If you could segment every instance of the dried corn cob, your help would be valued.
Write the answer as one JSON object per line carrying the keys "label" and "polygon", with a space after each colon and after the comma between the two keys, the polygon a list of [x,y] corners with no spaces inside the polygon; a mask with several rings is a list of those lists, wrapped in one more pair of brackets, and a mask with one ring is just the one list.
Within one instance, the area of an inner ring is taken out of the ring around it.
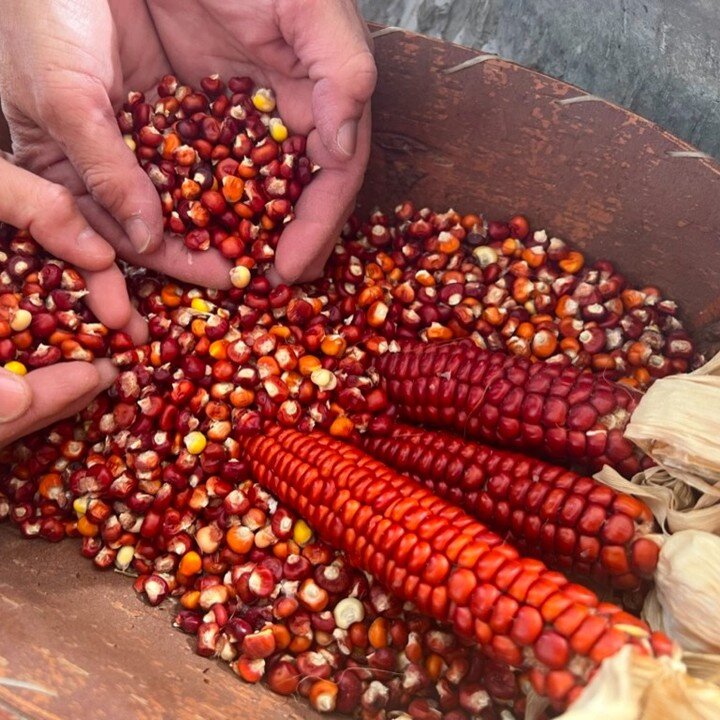
{"label": "dried corn cob", "polygon": [[615,491],[588,477],[538,459],[464,440],[450,433],[425,430],[397,423],[388,437],[363,436],[363,446],[369,454],[426,485],[435,493],[459,505],[529,555],[541,558],[552,567],[603,580],[609,576],[613,586],[623,589],[637,589],[641,577],[651,577],[658,561],[659,545],[643,536],[654,528],[651,510],[638,499]]}
{"label": "dried corn cob", "polygon": [[399,597],[414,602],[422,612],[453,623],[456,632],[475,639],[494,659],[527,669],[534,688],[560,708],[573,701],[602,660],[628,644],[647,654],[666,655],[676,649],[665,635],[650,632],[646,624],[612,604],[600,602],[593,592],[569,582],[562,574],[548,570],[540,560],[521,558],[516,550],[482,524],[410,478],[400,474],[356,448],[318,432],[308,434],[272,426],[266,435],[242,438],[241,443],[255,479],[278,498],[306,519],[325,541],[346,552],[353,565],[371,573]]}
{"label": "dried corn cob", "polygon": [[595,469],[607,464],[625,474],[632,475],[640,469],[641,456],[623,436],[623,430],[641,396],[638,392],[595,375],[547,362],[532,363],[524,358],[481,349],[468,340],[437,345],[413,344],[396,353],[386,353],[376,363],[388,396],[406,420],[454,430],[470,437]]}

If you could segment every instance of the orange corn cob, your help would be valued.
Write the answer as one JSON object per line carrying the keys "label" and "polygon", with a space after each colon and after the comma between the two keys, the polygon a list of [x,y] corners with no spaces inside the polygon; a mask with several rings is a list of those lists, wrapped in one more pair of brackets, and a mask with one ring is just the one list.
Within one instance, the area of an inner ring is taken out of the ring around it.
{"label": "orange corn cob", "polygon": [[612,604],[600,602],[593,592],[570,582],[560,573],[548,570],[542,561],[520,557],[518,551],[475,519],[410,478],[400,474],[356,448],[318,432],[307,434],[274,426],[264,435],[240,439],[253,476],[259,483],[310,523],[322,539],[346,553],[352,563],[373,575],[400,598],[414,602],[420,610],[440,620],[451,622],[458,633],[476,640],[489,656],[513,666],[527,669],[534,688],[561,709],[574,700],[602,660],[629,644],[641,652],[658,655],[676,652],[672,641],[660,633],[652,633],[646,624]]}
{"label": "orange corn cob", "polygon": [[623,589],[636,589],[644,577],[651,577],[657,565],[659,545],[643,536],[654,529],[653,514],[643,502],[602,485],[592,478],[523,454],[494,448],[462,439],[450,433],[425,430],[397,423],[388,437],[363,436],[363,446],[368,453],[402,473],[410,475],[444,498],[459,505],[529,555],[541,558],[552,567],[603,580],[609,578],[614,586]]}

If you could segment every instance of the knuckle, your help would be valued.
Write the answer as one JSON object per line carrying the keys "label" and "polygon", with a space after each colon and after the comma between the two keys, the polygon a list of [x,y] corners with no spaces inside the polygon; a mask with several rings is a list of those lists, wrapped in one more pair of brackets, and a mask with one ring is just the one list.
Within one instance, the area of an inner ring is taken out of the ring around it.
{"label": "knuckle", "polygon": [[94,200],[103,206],[113,214],[118,212],[123,204],[124,194],[119,186],[118,177],[104,164],[102,165],[94,165],[85,169],[82,175],[84,183]]}
{"label": "knuckle", "polygon": [[[155,191],[144,171],[134,161],[131,156],[129,166],[125,162],[123,156],[117,157],[113,156],[112,159],[88,164],[82,172],[82,181],[93,199],[117,218],[123,218],[137,212],[138,206],[144,206],[151,202],[147,198],[154,200],[157,196]],[[153,190],[151,194],[147,194],[149,190]]]}
{"label": "knuckle", "polygon": [[362,69],[358,71],[356,78],[358,85],[358,91],[362,94],[365,99],[369,99],[376,87],[378,76],[377,69],[374,60],[370,54],[370,57],[369,63],[365,65]]}
{"label": "knuckle", "polygon": [[36,105],[38,116],[61,143],[65,141],[75,141],[76,137],[69,138],[65,135],[69,133],[82,136],[92,132],[93,128],[100,124],[114,123],[114,116],[105,83],[99,78],[91,74],[63,69],[56,69],[48,72],[39,84],[39,88],[36,92]]}
{"label": "knuckle", "polygon": [[369,49],[365,49],[358,52],[349,57],[345,62],[342,69],[343,74],[350,79],[346,86],[354,99],[360,102],[364,102],[368,100],[374,91],[377,81],[377,67],[373,56]]}

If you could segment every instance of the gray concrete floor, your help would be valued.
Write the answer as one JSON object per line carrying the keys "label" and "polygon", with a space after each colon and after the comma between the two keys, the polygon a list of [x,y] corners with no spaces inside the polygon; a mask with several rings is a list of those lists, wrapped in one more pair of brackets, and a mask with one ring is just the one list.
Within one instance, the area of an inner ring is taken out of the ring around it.
{"label": "gray concrete floor", "polygon": [[609,99],[650,119],[701,149],[720,158],[720,0],[358,0],[366,19],[407,28],[491,52],[579,86],[592,93]]}

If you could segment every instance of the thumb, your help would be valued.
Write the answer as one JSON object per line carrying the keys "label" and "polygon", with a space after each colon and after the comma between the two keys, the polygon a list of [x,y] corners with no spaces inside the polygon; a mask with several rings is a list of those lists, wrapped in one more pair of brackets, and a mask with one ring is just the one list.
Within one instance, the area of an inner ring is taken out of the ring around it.
{"label": "thumb", "polygon": [[162,242],[163,227],[159,197],[151,181],[138,163],[133,153],[126,145],[119,130],[107,92],[100,81],[90,76],[83,76],[78,80],[76,74],[66,84],[70,91],[61,86],[48,94],[42,114],[50,133],[59,144],[82,178],[89,192],[120,223],[137,252],[146,253],[156,250]]}
{"label": "thumb", "polygon": [[21,377],[4,369],[0,369],[0,422],[7,422],[15,420],[25,414],[30,406],[32,399],[32,393],[26,381]]}
{"label": "thumb", "polygon": [[323,145],[338,158],[346,159],[354,155],[357,142],[359,121],[375,87],[377,72],[363,21],[352,0],[320,0],[300,6],[292,0],[282,0],[279,14],[282,34],[295,52],[314,84],[312,99],[313,117]]}

